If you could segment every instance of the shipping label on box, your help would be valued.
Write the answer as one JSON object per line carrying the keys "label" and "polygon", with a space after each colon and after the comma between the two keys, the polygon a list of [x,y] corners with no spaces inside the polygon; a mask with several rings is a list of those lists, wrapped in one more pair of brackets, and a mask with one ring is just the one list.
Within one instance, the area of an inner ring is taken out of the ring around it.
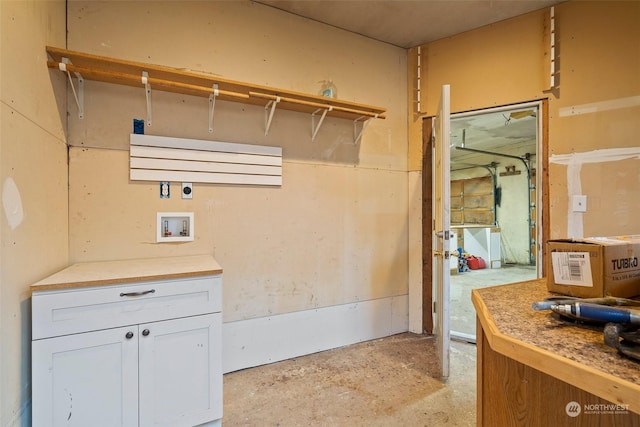
{"label": "shipping label on box", "polygon": [[593,287],[592,273],[591,269],[590,256],[589,252],[552,252],[552,258],[553,272],[556,283],[566,285]]}

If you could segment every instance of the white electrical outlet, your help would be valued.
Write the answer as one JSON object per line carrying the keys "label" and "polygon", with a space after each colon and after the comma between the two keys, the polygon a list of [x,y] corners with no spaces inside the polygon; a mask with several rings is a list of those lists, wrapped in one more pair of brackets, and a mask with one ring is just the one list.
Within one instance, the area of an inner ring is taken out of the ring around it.
{"label": "white electrical outlet", "polygon": [[193,187],[192,183],[182,183],[182,190],[181,194],[183,199],[192,199],[193,197]]}
{"label": "white electrical outlet", "polygon": [[585,195],[574,195],[572,201],[572,210],[574,213],[585,212],[587,211],[587,196]]}

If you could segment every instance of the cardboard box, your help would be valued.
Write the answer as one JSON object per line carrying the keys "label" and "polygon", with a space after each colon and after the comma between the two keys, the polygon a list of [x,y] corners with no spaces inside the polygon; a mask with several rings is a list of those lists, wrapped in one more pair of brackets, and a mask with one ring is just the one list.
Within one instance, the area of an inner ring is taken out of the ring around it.
{"label": "cardboard box", "polygon": [[626,297],[640,296],[640,235],[629,236],[597,237],[578,239],[566,239],[552,240],[547,243],[546,273],[548,277],[547,286],[549,291],[567,295],[586,298],[607,296]]}

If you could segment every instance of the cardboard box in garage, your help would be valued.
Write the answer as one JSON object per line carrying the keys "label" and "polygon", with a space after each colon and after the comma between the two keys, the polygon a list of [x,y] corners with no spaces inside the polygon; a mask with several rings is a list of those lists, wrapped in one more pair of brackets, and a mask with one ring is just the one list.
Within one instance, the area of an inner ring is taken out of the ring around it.
{"label": "cardboard box in garage", "polygon": [[549,291],[571,296],[587,298],[607,296],[626,297],[640,296],[640,235],[630,235],[628,236],[596,237],[577,239],[566,239],[552,240],[547,243],[547,261],[546,270],[548,278],[547,285]]}

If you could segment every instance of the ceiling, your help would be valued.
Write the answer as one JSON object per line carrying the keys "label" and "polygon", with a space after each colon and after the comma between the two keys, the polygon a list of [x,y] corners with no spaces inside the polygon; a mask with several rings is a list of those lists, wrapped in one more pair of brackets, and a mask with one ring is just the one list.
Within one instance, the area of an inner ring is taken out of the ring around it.
{"label": "ceiling", "polygon": [[[514,156],[524,159],[528,157],[535,159],[537,143],[537,111],[535,107],[521,107],[508,110],[470,115],[452,118],[450,131],[451,171],[467,169],[474,166],[483,166],[494,164],[499,172],[505,172],[507,166],[516,166],[516,170],[523,170],[524,166],[523,162],[510,156]],[[465,149],[478,150],[483,152],[473,151]]]}
{"label": "ceiling", "polygon": [[[344,0],[253,0],[259,3],[403,48],[414,47],[560,3],[555,0]],[[464,133],[464,145],[468,148],[524,156],[528,153],[535,154],[537,123],[536,118],[530,114],[518,114],[523,108],[515,110],[482,114],[453,119],[451,125],[451,156],[452,170],[466,165],[497,163],[500,170],[504,170],[504,166],[516,164],[518,169],[522,169],[522,162],[502,156],[482,154],[454,148],[462,146]]]}
{"label": "ceiling", "polygon": [[558,0],[253,0],[259,3],[266,5],[380,41],[404,48],[413,47],[457,34],[560,3]]}

